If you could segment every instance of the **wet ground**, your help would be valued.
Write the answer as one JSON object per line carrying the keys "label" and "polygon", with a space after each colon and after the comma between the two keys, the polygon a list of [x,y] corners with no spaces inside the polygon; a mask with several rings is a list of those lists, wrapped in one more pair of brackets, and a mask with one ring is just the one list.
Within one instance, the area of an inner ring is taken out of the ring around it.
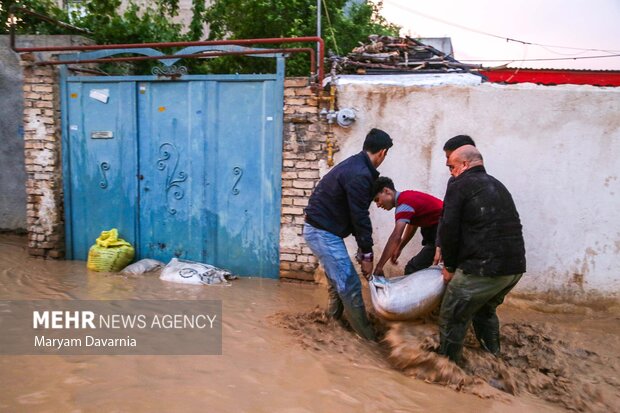
{"label": "wet ground", "polygon": [[620,356],[620,317],[616,307],[603,311],[574,306],[547,306],[540,302],[514,298],[501,308],[505,350],[510,356],[504,362],[490,360],[473,345],[465,351],[469,366],[463,371],[440,371],[442,361],[419,362],[433,356],[433,325],[401,324],[381,327],[389,340],[379,345],[368,345],[338,324],[324,319],[316,307],[326,303],[325,287],[249,278],[236,280],[231,287],[181,285],[162,282],[154,274],[128,277],[86,271],[85,262],[46,261],[27,256],[24,237],[0,235],[0,299],[184,299],[221,299],[223,303],[223,356],[0,356],[0,412],[150,412],[154,411],[273,412],[503,412],[620,411],[618,364]]}

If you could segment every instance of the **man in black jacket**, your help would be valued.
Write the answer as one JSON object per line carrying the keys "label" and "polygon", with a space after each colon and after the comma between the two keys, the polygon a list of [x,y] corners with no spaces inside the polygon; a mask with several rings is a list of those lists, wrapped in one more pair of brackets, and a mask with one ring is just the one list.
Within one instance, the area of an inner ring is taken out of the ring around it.
{"label": "man in black jacket", "polygon": [[520,219],[511,195],[502,183],[486,173],[481,154],[474,146],[466,145],[457,149],[450,155],[447,164],[454,179],[448,187],[444,201],[444,211],[440,228],[440,236],[444,267],[443,272],[444,280],[448,285],[440,310],[440,353],[459,363],[461,359],[463,342],[469,323],[473,321],[475,333],[482,347],[497,356],[500,350],[499,335],[499,322],[496,311],[506,295],[517,283],[526,269],[524,244]]}
{"label": "man in black jacket", "polygon": [[[474,140],[468,135],[458,135],[451,138],[446,141],[443,147],[443,151],[445,152],[446,162],[446,166],[448,166],[448,161],[451,154],[457,149],[463,146],[468,145],[476,146]],[[436,244],[435,255],[433,261],[433,265],[438,265],[442,261],[439,234],[440,230],[438,228],[438,234],[436,237]],[[452,175],[447,182],[448,187],[454,179]],[[439,226],[441,223],[441,219],[440,221]]]}
{"label": "man in black jacket", "polygon": [[344,244],[344,238],[351,234],[355,236],[359,250],[358,255],[363,275],[368,277],[373,269],[373,248],[372,228],[368,210],[372,200],[372,186],[379,174],[376,169],[384,160],[388,150],[393,144],[389,135],[382,130],[372,129],[367,135],[361,152],[348,158],[340,163],[321,179],[314,191],[305,210],[304,236],[307,244],[323,266],[329,283],[329,296],[328,315],[338,319],[344,314],[355,331],[361,336],[370,340],[375,340],[375,334],[368,321],[362,296],[360,281]]}

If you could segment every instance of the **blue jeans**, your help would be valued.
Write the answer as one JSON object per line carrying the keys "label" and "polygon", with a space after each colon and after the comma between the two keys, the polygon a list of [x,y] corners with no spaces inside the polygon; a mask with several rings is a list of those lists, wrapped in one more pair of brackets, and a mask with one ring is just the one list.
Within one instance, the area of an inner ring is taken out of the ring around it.
{"label": "blue jeans", "polygon": [[375,334],[368,320],[362,296],[361,282],[350,258],[343,239],[327,231],[316,228],[306,222],[304,226],[304,237],[307,244],[323,266],[328,280],[330,300],[328,313],[337,318],[344,312],[347,319],[355,331],[361,336],[370,340],[375,340]]}

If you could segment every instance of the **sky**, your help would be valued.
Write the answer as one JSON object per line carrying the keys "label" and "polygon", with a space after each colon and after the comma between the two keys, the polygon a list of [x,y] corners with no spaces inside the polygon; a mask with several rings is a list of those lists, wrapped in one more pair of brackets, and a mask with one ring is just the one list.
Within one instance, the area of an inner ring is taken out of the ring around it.
{"label": "sky", "polygon": [[[488,67],[500,66],[509,63],[509,67],[620,70],[620,0],[424,0],[383,0],[382,15],[390,22],[402,26],[401,34],[416,37],[451,37],[456,59],[469,63],[480,63]],[[581,59],[590,56],[607,56],[613,54],[617,57]],[[505,40],[507,38],[538,44],[526,44]],[[570,60],[527,61],[531,59],[566,59]]]}

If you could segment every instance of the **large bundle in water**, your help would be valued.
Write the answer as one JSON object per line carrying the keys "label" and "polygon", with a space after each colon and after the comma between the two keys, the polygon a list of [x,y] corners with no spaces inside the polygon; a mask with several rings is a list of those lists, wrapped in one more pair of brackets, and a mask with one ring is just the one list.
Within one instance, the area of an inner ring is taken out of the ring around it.
{"label": "large bundle in water", "polygon": [[369,281],[372,302],[375,310],[381,317],[387,320],[411,320],[422,316],[432,311],[440,304],[445,288],[440,267],[431,267],[402,277],[391,279],[375,276]]}
{"label": "large bundle in water", "polygon": [[163,269],[160,278],[161,280],[179,283],[189,284],[210,285],[215,284],[230,285],[229,280],[237,278],[226,270],[215,267],[211,265],[192,261],[173,258]]}

